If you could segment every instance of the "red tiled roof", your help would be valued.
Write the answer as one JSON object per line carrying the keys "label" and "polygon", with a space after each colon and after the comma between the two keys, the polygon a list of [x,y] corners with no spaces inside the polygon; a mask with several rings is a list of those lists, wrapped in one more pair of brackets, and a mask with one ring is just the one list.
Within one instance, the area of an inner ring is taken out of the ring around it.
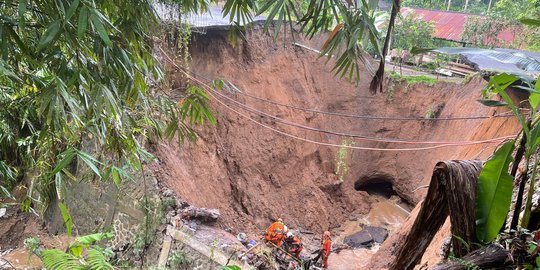
{"label": "red tiled roof", "polygon": [[[437,38],[454,41],[462,41],[461,37],[464,27],[464,25],[468,17],[473,16],[481,16],[478,15],[466,13],[446,11],[406,8],[402,8],[401,13],[404,17],[412,13],[414,17],[425,21],[433,23],[436,30],[433,36]],[[502,31],[498,37],[503,40],[509,42],[514,41],[514,35],[509,31]]]}

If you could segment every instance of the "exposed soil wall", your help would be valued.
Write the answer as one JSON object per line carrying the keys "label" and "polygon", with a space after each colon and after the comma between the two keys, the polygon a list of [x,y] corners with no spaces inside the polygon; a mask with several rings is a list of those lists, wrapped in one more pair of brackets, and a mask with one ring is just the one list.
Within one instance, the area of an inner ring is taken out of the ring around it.
{"label": "exposed soil wall", "polygon": [[[219,208],[222,213],[221,226],[234,232],[242,230],[254,233],[266,228],[270,221],[280,216],[293,227],[303,227],[317,232],[337,226],[356,213],[366,213],[370,208],[367,192],[355,190],[355,185],[360,186],[382,174],[397,193],[411,204],[417,203],[424,196],[426,189],[418,188],[428,183],[433,166],[438,160],[455,159],[485,158],[492,153],[494,145],[455,146],[431,150],[390,152],[358,150],[350,151],[350,173],[341,184],[335,174],[337,148],[318,145],[287,137],[253,123],[213,101],[212,106],[218,117],[217,126],[207,125],[198,129],[199,141],[179,147],[174,143],[165,143],[155,146],[154,152],[160,163],[154,166],[158,179],[185,200],[199,207]],[[274,40],[256,29],[247,34],[247,41],[233,47],[227,40],[225,31],[208,29],[207,35],[193,35],[191,47],[191,70],[212,79],[226,79],[248,94],[286,104],[325,111],[362,115],[409,117],[424,117],[428,111],[438,107],[440,117],[491,116],[496,112],[476,102],[485,84],[480,80],[473,80],[466,84],[439,83],[434,86],[397,84],[376,95],[371,95],[368,90],[370,76],[363,71],[358,85],[333,76],[331,72],[332,65],[317,57],[314,52]],[[428,141],[462,141],[479,140],[514,134],[517,128],[517,122],[510,118],[500,118],[451,121],[399,121],[346,118],[299,111],[254,100],[241,95],[222,92],[245,104],[284,119],[316,128],[378,137]],[[269,126],[311,140],[340,144],[342,137],[284,126],[267,118],[251,116]],[[355,140],[355,146],[385,148],[406,148],[419,146]],[[317,42],[308,42],[300,39],[295,41],[317,47]],[[232,103],[234,110],[250,115]]]}

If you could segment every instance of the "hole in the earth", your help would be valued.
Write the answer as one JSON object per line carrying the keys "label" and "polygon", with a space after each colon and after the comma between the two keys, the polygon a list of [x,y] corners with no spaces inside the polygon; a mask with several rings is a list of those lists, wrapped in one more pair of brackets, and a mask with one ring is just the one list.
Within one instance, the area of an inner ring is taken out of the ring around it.
{"label": "hole in the earth", "polygon": [[377,195],[382,196],[386,198],[389,198],[394,195],[398,195],[394,189],[392,182],[394,177],[384,174],[374,174],[376,175],[364,176],[357,180],[354,185],[355,190],[360,191],[365,191],[371,195]]}

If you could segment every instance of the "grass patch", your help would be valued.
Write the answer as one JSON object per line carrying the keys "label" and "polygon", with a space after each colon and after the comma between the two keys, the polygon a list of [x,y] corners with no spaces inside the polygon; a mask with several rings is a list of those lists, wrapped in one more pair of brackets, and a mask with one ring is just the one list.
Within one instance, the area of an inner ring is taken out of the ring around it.
{"label": "grass patch", "polygon": [[424,84],[429,86],[433,86],[439,81],[435,78],[423,75],[412,76],[404,75],[400,75],[399,73],[393,72],[389,72],[389,75],[391,79],[397,82],[403,82],[407,84],[408,86],[418,84]]}

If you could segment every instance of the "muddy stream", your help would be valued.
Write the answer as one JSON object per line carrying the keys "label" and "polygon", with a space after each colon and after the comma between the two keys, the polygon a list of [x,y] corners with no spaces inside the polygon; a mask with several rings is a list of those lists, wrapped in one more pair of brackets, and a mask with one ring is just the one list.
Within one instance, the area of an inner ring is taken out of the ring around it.
{"label": "muddy stream", "polygon": [[[394,196],[388,198],[378,195],[372,195],[372,203],[370,212],[366,214],[345,222],[338,230],[340,234],[334,238],[333,243],[340,245],[346,237],[361,231],[364,226],[370,226],[383,228],[387,230],[389,235],[396,231],[399,227],[406,219],[410,213],[410,207],[401,201],[400,197]],[[335,253],[332,253],[329,259],[329,264],[332,270],[342,270],[363,269],[367,264],[372,255],[378,251],[380,245],[376,242],[372,247],[368,248],[345,249]]]}

